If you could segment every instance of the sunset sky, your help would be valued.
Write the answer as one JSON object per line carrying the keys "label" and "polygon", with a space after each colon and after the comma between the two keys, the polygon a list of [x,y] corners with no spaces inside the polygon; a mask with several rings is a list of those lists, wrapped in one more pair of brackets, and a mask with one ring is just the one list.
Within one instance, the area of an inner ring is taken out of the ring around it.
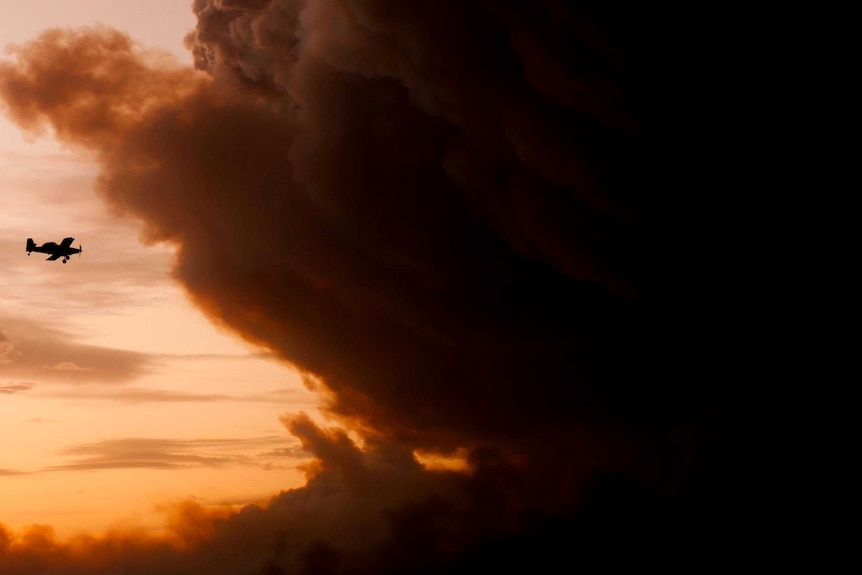
{"label": "sunset sky", "polygon": [[[157,526],[157,508],[189,497],[211,505],[257,502],[303,482],[294,466],[307,458],[277,418],[284,412],[314,409],[315,402],[293,371],[263,350],[216,326],[195,309],[171,274],[175,249],[169,244],[145,244],[140,241],[141,223],[134,218],[112,215],[93,189],[99,169],[91,154],[60,142],[48,130],[40,136],[23,132],[0,115],[0,198],[3,214],[0,229],[0,498],[0,523],[17,530],[34,523],[51,525],[60,536],[118,526]],[[170,51],[180,63],[191,68],[191,55],[183,46],[183,37],[196,26],[189,3],[175,0],[145,2],[92,0],[73,4],[62,0],[12,1],[0,5],[0,45],[28,42],[47,28],[107,25],[126,32],[143,46]],[[45,261],[45,254],[25,255],[25,238],[55,242],[72,235],[85,252],[66,264]],[[132,487],[139,495],[127,496]]]}
{"label": "sunset sky", "polygon": [[[711,530],[736,518],[733,400],[739,381],[730,357],[743,339],[716,343],[717,334],[739,329],[732,306],[715,305],[714,291],[732,281],[724,235],[715,232],[732,202],[710,147],[724,108],[707,105],[716,78],[686,60],[707,41],[658,9],[569,0],[442,2],[435,0],[81,0],[14,0],[0,10],[0,301],[0,575],[84,574],[367,575],[534,572],[540,558],[568,573],[599,560],[607,567],[666,565],[680,551],[709,559],[727,547]],[[25,253],[26,239],[58,242],[70,235],[84,251],[64,263]]]}

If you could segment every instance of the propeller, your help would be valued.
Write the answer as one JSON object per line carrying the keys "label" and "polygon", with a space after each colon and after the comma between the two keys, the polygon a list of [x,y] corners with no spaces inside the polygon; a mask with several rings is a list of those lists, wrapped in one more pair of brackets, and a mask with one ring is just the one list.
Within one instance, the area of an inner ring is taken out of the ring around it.
{"label": "propeller", "polygon": [[83,250],[82,251],[82,246],[83,245],[79,244],[79,250],[78,255],[79,253],[79,259],[80,257],[80,256]]}

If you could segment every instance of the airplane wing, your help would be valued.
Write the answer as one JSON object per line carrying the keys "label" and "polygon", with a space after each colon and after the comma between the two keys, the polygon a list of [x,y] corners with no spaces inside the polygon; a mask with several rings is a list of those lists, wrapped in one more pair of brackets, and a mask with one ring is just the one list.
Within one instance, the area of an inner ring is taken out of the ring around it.
{"label": "airplane wing", "polygon": [[66,237],[68,238],[64,238],[60,245],[60,247],[67,248],[70,246],[74,239],[73,237]]}
{"label": "airplane wing", "polygon": [[45,260],[47,261],[51,261],[59,259],[62,256],[59,254],[54,254]]}

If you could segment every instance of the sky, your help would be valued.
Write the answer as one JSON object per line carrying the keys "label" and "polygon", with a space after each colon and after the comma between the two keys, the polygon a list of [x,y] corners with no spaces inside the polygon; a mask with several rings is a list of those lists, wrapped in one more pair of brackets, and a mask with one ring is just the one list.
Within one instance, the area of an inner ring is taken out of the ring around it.
{"label": "sky", "polygon": [[[190,498],[211,505],[233,505],[261,501],[304,480],[295,466],[308,458],[277,419],[285,410],[314,410],[315,400],[303,386],[297,373],[270,353],[213,324],[195,308],[171,274],[175,246],[141,242],[139,221],[111,213],[94,191],[99,168],[91,153],[55,139],[50,131],[37,135],[20,131],[5,115],[0,116],[0,187],[2,194],[0,301],[0,430],[4,439],[0,445],[0,523],[16,531],[34,524],[49,524],[61,538],[82,532],[99,532],[118,525],[157,529],[164,522],[160,507]],[[12,2],[0,7],[0,45],[26,43],[47,28],[109,25],[125,31],[143,46],[169,51],[178,63],[192,64],[182,39],[196,25],[190,6],[183,2],[86,2],[74,5],[59,1]],[[65,265],[45,262],[42,254],[26,256],[23,246],[29,236],[39,244],[72,235],[85,252]],[[141,495],[129,499],[126,490],[135,484]]]}
{"label": "sky", "polygon": [[[727,276],[713,239],[722,193],[719,177],[702,178],[710,156],[695,138],[704,105],[700,72],[684,65],[676,40],[686,35],[658,9],[550,0],[534,2],[390,2],[380,0],[197,0],[186,2],[97,2],[11,3],[0,38],[11,46],[0,61],[0,178],[4,214],[0,234],[0,427],[0,573],[144,573],[305,574],[472,573],[481,568],[534,572],[540,558],[570,572],[599,559],[607,566],[667,564],[685,556],[714,557],[726,540],[706,535],[737,516],[732,361],[713,340],[734,316],[704,303]],[[68,235],[84,250],[65,264],[25,255],[25,240],[58,241]]]}

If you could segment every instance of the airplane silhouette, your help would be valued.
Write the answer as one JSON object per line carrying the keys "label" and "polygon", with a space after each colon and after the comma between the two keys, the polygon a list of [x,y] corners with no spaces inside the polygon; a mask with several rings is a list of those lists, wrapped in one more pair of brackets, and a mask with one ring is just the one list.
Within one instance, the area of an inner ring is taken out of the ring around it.
{"label": "airplane silhouette", "polygon": [[59,245],[54,242],[47,242],[40,246],[36,245],[32,238],[28,238],[26,250],[28,257],[32,251],[51,254],[47,261],[52,261],[61,258],[65,265],[71,255],[82,252],[82,247],[76,248],[70,247],[74,237],[66,237]]}

